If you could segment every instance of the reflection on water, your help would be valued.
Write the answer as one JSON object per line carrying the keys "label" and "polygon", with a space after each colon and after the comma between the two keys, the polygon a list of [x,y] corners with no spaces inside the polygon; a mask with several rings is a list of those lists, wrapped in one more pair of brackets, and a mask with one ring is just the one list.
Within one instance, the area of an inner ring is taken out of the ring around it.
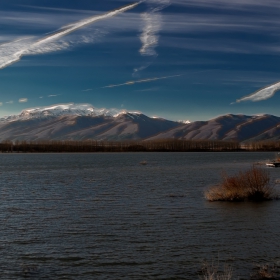
{"label": "reflection on water", "polygon": [[[35,279],[186,279],[199,279],[198,274],[203,260],[219,259],[220,263],[226,262],[233,264],[236,275],[249,279],[250,272],[254,264],[278,262],[280,258],[279,242],[280,224],[278,220],[280,206],[279,201],[259,203],[245,203],[207,202],[202,195],[206,186],[219,182],[221,172],[234,173],[250,166],[252,162],[262,161],[274,157],[274,153],[131,153],[127,154],[0,154],[1,175],[0,194],[0,259],[0,270],[2,279],[22,279],[28,277]],[[273,181],[280,178],[280,169],[269,169]],[[142,161],[147,161],[146,165],[138,164]]]}

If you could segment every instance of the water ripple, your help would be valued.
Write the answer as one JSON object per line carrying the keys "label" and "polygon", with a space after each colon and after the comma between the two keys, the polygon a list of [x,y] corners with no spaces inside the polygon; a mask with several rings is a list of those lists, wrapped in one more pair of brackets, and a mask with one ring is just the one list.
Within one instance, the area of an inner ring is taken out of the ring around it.
{"label": "water ripple", "polygon": [[[232,173],[249,167],[251,163],[274,157],[271,153],[128,153],[126,154],[0,154],[1,183],[0,188],[0,272],[3,279],[85,279],[197,279],[203,260],[211,260],[218,257],[221,263],[233,263],[236,275],[247,279],[254,263],[280,262],[279,243],[280,225],[278,221],[280,202],[254,203],[210,203],[204,200],[203,192],[206,187],[219,181],[222,170]],[[269,169],[273,180],[280,178],[278,169]],[[138,163],[144,160],[148,162],[145,166]]]}

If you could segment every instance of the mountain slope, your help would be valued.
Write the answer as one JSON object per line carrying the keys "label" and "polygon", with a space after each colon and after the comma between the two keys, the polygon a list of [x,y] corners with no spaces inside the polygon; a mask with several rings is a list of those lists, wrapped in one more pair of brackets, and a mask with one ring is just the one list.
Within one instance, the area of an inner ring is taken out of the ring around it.
{"label": "mountain slope", "polygon": [[125,110],[107,109],[98,109],[89,104],[62,104],[48,107],[35,108],[22,111],[19,115],[5,117],[0,119],[0,141],[7,140],[25,140],[30,141],[41,140],[86,140],[90,139],[99,140],[149,140],[172,139],[197,140],[231,140],[243,142],[246,141],[269,140],[280,140],[280,117],[269,115],[263,115],[249,116],[240,114],[238,115],[229,114],[212,119],[208,121],[200,121],[189,123],[177,122],[159,118],[151,118],[139,112],[129,112]]}
{"label": "mountain slope", "polygon": [[96,109],[89,105],[81,105],[69,104],[67,105],[58,105],[46,108],[38,108],[25,110],[21,114],[0,119],[0,140],[25,140],[32,141],[41,139],[50,140],[85,140],[89,139],[104,140],[142,139],[181,125],[180,123],[156,118],[150,118],[138,112],[131,112],[114,110],[100,109]]}
{"label": "mountain slope", "polygon": [[268,139],[275,140],[280,139],[280,118],[275,116],[269,115],[252,116],[228,114],[208,121],[203,121],[195,122],[178,127],[151,137],[149,140],[166,139],[170,139],[201,140],[205,139],[210,140],[233,140],[242,142],[243,141],[270,140]]}

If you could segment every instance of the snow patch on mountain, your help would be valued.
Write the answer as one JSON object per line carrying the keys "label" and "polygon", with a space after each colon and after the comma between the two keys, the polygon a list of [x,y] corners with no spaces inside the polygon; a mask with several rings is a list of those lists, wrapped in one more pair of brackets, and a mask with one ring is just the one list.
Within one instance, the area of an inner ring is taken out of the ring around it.
{"label": "snow patch on mountain", "polygon": [[178,120],[177,122],[184,124],[189,124],[192,122],[188,120]]}
{"label": "snow patch on mountain", "polygon": [[44,107],[39,107],[27,109],[23,110],[19,115],[15,115],[7,116],[0,118],[0,122],[8,122],[24,120],[35,119],[41,119],[71,115],[76,116],[90,116],[94,117],[96,116],[117,117],[124,114],[129,114],[132,116],[136,116],[141,114],[141,112],[130,112],[124,109],[120,110],[116,109],[96,108],[89,104],[78,104],[71,103],[67,104],[60,104]]}

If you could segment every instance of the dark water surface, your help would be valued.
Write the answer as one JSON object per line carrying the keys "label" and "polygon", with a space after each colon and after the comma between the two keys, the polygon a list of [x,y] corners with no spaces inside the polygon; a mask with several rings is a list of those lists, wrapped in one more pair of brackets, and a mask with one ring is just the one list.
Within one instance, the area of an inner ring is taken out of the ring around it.
{"label": "dark water surface", "polygon": [[[0,279],[188,279],[199,279],[198,273],[204,259],[211,260],[219,258],[221,265],[225,262],[234,265],[235,274],[248,280],[253,264],[280,262],[280,201],[257,203],[206,202],[202,193],[206,187],[219,182],[222,170],[233,173],[251,166],[253,162],[262,161],[274,157],[274,153],[125,153],[123,154],[0,154],[0,170],[1,174],[0,195]],[[280,177],[280,169],[269,169],[273,182]],[[144,159],[149,163],[143,166],[138,163]]]}

